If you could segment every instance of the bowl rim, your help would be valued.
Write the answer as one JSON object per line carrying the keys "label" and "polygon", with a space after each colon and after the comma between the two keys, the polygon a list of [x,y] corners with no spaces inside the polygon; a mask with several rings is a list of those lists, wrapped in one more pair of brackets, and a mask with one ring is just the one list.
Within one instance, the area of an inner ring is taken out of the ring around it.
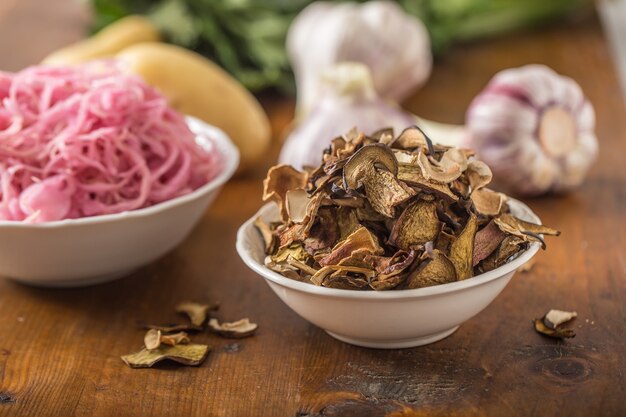
{"label": "bowl rim", "polygon": [[[541,246],[538,242],[531,243],[530,247],[508,263],[488,272],[460,281],[420,288],[394,291],[372,291],[337,289],[318,286],[294,280],[283,276],[256,261],[244,243],[250,232],[256,233],[257,239],[261,239],[261,235],[255,231],[253,223],[257,216],[263,215],[270,211],[278,211],[274,203],[267,203],[258,210],[253,216],[240,226],[237,233],[236,250],[245,264],[260,275],[266,280],[284,287],[301,292],[334,298],[358,299],[374,301],[379,300],[419,298],[437,296],[456,292],[482,285],[503,277],[516,270],[535,256]],[[519,210],[526,212],[528,220],[540,223],[540,219],[528,206],[516,199],[508,198]]]}
{"label": "bowl rim", "polygon": [[0,228],[49,229],[63,227],[78,226],[124,220],[152,215],[182,205],[199,198],[211,192],[220,187],[232,177],[239,165],[240,157],[239,151],[227,134],[220,129],[197,118],[190,116],[185,116],[188,125],[195,134],[197,143],[203,148],[201,139],[203,134],[210,137],[215,143],[223,159],[223,168],[218,174],[208,182],[190,193],[143,208],[116,213],[92,216],[74,219],[67,219],[38,223],[27,223],[16,221],[0,220]]}

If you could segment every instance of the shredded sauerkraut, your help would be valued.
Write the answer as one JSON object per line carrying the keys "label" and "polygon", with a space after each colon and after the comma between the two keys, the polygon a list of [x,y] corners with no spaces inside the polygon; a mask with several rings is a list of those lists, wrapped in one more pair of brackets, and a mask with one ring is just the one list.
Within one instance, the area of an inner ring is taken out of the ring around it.
{"label": "shredded sauerkraut", "polygon": [[0,72],[0,220],[43,222],[122,212],[150,206],[188,193],[209,181],[221,168],[221,156],[215,147],[208,150],[199,147],[183,116],[170,107],[163,96],[136,76],[123,74],[112,60],[64,68],[39,66],[31,67],[17,73]]}

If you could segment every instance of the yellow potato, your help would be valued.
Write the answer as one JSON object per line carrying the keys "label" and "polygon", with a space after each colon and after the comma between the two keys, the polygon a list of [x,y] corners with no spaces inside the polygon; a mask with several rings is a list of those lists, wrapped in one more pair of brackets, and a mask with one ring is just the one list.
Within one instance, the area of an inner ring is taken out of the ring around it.
{"label": "yellow potato", "polygon": [[180,47],[161,43],[143,43],[131,46],[116,55],[124,64],[123,68],[132,73],[140,76],[167,97],[171,105],[182,113],[197,117],[223,130],[228,134],[239,149],[241,156],[240,170],[244,170],[260,159],[269,147],[271,135],[269,120],[255,97],[220,67],[202,56]]}
{"label": "yellow potato", "polygon": [[160,37],[158,30],[149,20],[140,16],[132,15],[123,18],[109,25],[93,36],[58,50],[47,56],[41,63],[52,65],[70,65],[80,63],[94,59],[114,56],[118,52],[131,45],[136,43],[158,41]]}

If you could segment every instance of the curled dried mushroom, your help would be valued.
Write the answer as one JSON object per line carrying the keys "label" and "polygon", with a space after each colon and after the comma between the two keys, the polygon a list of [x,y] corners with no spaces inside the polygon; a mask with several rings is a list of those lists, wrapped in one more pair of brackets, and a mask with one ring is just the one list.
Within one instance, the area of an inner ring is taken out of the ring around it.
{"label": "curled dried mushroom", "polygon": [[250,336],[254,334],[258,328],[258,324],[250,322],[248,318],[246,318],[233,322],[224,322],[220,323],[217,319],[213,318],[209,320],[208,326],[211,331],[224,337],[237,338],[241,338]]}
{"label": "curled dried mushroom", "polygon": [[411,127],[395,137],[391,129],[381,129],[369,136],[354,130],[333,140],[322,156],[320,166],[301,172],[284,165],[271,168],[265,181],[264,200],[274,200],[279,205],[281,222],[267,223],[259,218],[254,222],[265,242],[267,267],[289,278],[325,287],[359,290],[371,289],[376,290],[411,289],[463,280],[499,267],[517,256],[534,242],[540,242],[544,247],[543,235],[558,235],[559,231],[517,218],[511,212],[506,195],[486,188],[493,176],[489,167],[475,157],[472,151],[433,144],[418,127]]}
{"label": "curled dried mushroom", "polygon": [[564,311],[552,309],[541,318],[533,320],[535,330],[539,333],[549,337],[562,339],[565,338],[571,338],[575,337],[575,330],[561,327],[561,325],[569,321],[578,316],[577,312]]}

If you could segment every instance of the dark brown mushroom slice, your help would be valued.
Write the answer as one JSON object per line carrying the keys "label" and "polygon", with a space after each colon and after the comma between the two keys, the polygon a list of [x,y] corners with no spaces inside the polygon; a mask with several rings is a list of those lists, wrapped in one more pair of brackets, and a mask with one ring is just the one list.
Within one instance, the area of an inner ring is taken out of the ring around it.
{"label": "dark brown mushroom slice", "polygon": [[506,195],[494,191],[487,188],[483,188],[473,191],[471,194],[471,199],[478,213],[487,216],[496,216],[500,214],[506,202]]}
{"label": "dark brown mushroom slice", "polygon": [[490,255],[481,262],[478,265],[482,272],[487,272],[503,265],[511,259],[514,256],[523,250],[526,249],[527,241],[513,235],[507,235],[503,240],[499,247]]}
{"label": "dark brown mushroom slice", "polygon": [[449,253],[451,245],[456,239],[455,235],[450,234],[443,230],[438,234],[435,244],[435,248],[445,254]]}
{"label": "dark brown mushroom slice", "polygon": [[370,232],[367,228],[361,226],[344,240],[340,242],[334,247],[330,253],[318,261],[321,266],[336,265],[342,260],[351,256],[352,253],[357,250],[366,250],[373,254],[381,254],[385,252],[381,247],[375,235]]}
{"label": "dark brown mushroom slice", "polygon": [[472,266],[475,266],[494,252],[500,245],[507,235],[503,232],[500,229],[492,220],[488,224],[477,232],[474,239],[474,248]]}
{"label": "dark brown mushroom slice", "polygon": [[148,368],[159,362],[167,360],[172,361],[189,366],[199,366],[206,358],[210,350],[209,346],[201,344],[181,344],[173,346],[166,346],[162,345],[156,349],[150,350],[145,348],[135,353],[120,357],[126,364],[132,368]]}
{"label": "dark brown mushroom slice", "polygon": [[453,282],[457,280],[455,267],[451,260],[444,254],[435,248],[432,252],[432,258],[424,261],[407,277],[405,287],[407,289],[413,289]]}
{"label": "dark brown mushroom slice", "polygon": [[451,244],[450,249],[449,257],[455,267],[457,279],[462,280],[469,278],[473,276],[473,263],[474,241],[478,225],[476,216],[471,212],[469,218],[462,231],[454,242]]}
{"label": "dark brown mushroom slice", "polygon": [[339,239],[340,235],[339,226],[337,222],[336,215],[337,210],[332,210],[329,208],[321,208],[318,212],[316,221],[309,231],[308,235],[303,242],[306,252],[312,255],[317,252],[324,249],[333,247]]}
{"label": "dark brown mushroom slice", "polygon": [[535,330],[539,333],[543,335],[548,337],[562,339],[567,338],[571,338],[575,337],[575,332],[573,329],[563,328],[551,328],[546,325],[543,318],[539,318],[533,320]]}
{"label": "dark brown mushroom slice", "polygon": [[234,322],[224,322],[220,323],[217,319],[213,318],[209,320],[208,327],[210,331],[223,337],[232,338],[242,338],[252,336],[257,331],[258,327],[257,323],[252,323],[247,317]]}
{"label": "dark brown mushroom slice", "polygon": [[376,270],[377,274],[373,279],[371,279],[369,284],[372,289],[379,291],[393,289],[403,282],[407,277],[406,271],[413,263],[417,256],[417,252],[412,250],[410,252],[402,251],[398,251],[392,257],[387,257],[372,255],[367,255],[363,260]]}
{"label": "dark brown mushroom slice", "polygon": [[442,225],[437,216],[436,208],[436,204],[432,202],[427,202],[422,200],[418,200],[413,202],[406,207],[393,226],[389,239],[389,243],[400,249],[409,250],[434,240],[441,229]]}
{"label": "dark brown mushroom slice", "polygon": [[394,207],[412,197],[414,193],[404,188],[398,181],[396,177],[398,170],[397,162],[393,153],[389,148],[381,144],[373,144],[362,147],[351,156],[345,165],[343,171],[344,189],[349,190],[356,190],[362,186],[364,187],[366,196],[373,209],[391,219],[394,215]]}
{"label": "dark brown mushroom slice", "polygon": [[429,180],[424,177],[420,168],[416,165],[400,163],[398,166],[398,179],[409,185],[419,188],[427,192],[431,192],[441,197],[453,201],[458,201],[458,196],[451,191],[448,185]]}
{"label": "dark brown mushroom slice", "polygon": [[278,165],[269,169],[266,177],[263,183],[264,188],[263,193],[263,201],[271,200],[277,202],[281,216],[284,221],[288,221],[288,215],[285,201],[287,192],[296,189],[304,189],[307,183],[308,175],[304,172],[299,171],[288,165]]}

